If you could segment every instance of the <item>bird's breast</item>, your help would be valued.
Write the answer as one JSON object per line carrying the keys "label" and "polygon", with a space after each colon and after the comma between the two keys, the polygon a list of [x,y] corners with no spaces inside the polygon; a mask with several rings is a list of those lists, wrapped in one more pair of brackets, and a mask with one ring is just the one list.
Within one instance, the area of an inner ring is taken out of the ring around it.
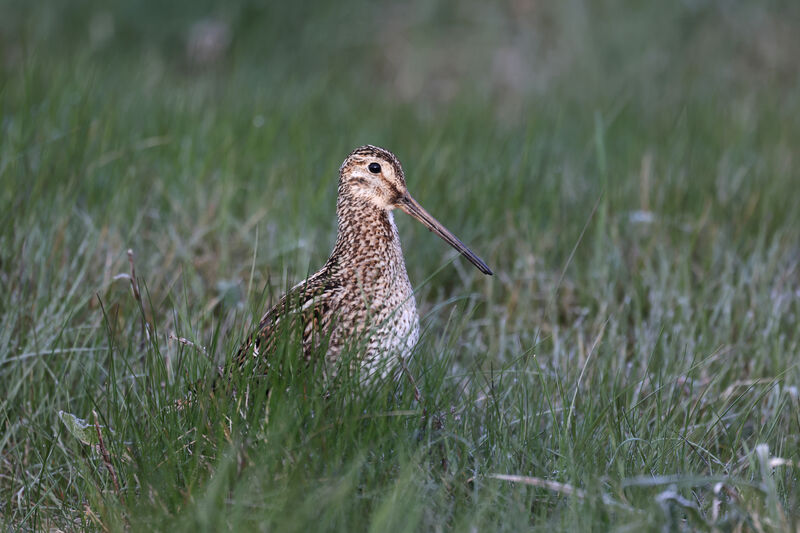
{"label": "bird's breast", "polygon": [[385,375],[394,368],[397,357],[407,357],[418,340],[419,334],[419,322],[413,288],[408,277],[397,230],[391,212],[382,212],[378,220],[371,220],[367,215],[357,222],[352,219],[341,225],[332,259],[331,271],[335,272],[337,283],[341,289],[339,317],[331,339],[332,351],[329,355],[336,357],[340,348],[358,338],[366,342],[363,364],[370,376],[376,373]]}

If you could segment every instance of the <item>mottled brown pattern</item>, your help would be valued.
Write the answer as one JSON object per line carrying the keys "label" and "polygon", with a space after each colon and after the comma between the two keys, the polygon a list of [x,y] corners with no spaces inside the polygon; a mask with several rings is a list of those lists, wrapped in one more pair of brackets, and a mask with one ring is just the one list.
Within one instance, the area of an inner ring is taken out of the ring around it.
{"label": "mottled brown pattern", "polygon": [[[261,320],[258,329],[242,344],[234,363],[240,367],[251,357],[257,358],[257,368],[268,370],[268,357],[274,346],[277,328],[301,321],[303,353],[307,360],[315,351],[316,343],[327,339],[327,361],[335,363],[342,351],[349,346],[361,349],[362,365],[368,374],[379,373],[384,376],[393,371],[397,357],[408,357],[419,336],[419,321],[412,287],[407,275],[392,211],[396,206],[419,219],[457,248],[485,273],[492,273],[486,265],[443,228],[427,213],[417,214],[421,209],[408,194],[401,165],[392,153],[384,149],[369,145],[354,150],[340,166],[337,207],[338,229],[336,242],[332,254],[321,270],[292,288]],[[371,163],[381,164],[380,172],[375,173],[368,170]]]}

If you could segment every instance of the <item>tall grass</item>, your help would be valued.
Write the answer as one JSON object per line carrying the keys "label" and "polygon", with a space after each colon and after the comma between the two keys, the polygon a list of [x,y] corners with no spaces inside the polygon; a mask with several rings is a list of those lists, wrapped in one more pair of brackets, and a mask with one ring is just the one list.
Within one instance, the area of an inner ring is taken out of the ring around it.
{"label": "tall grass", "polygon": [[[696,2],[645,6],[627,2],[535,4],[462,2],[266,4],[27,2],[0,3],[0,392],[0,523],[6,529],[187,530],[725,530],[796,531],[800,525],[800,368],[800,202],[796,147],[800,145],[796,23],[800,16],[794,3]],[[332,382],[299,362],[287,337],[267,377],[236,376],[229,392],[198,391],[195,403],[174,408],[200,378],[212,376],[274,299],[324,262],[334,239],[336,169],[351,148],[368,142],[389,147],[402,159],[413,195],[485,259],[497,275],[484,277],[421,227],[397,215],[407,263],[426,331],[403,377],[368,383],[346,372]],[[218,46],[200,54],[190,35],[221,30]]]}

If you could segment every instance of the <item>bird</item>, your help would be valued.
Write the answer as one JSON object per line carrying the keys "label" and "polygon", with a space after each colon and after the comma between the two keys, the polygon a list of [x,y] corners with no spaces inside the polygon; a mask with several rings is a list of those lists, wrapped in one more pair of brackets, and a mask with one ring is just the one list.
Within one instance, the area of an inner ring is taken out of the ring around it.
{"label": "bird", "polygon": [[354,149],[342,163],[339,172],[336,210],[337,220],[337,236],[331,255],[320,270],[291,288],[262,317],[257,328],[242,343],[233,361],[233,368],[242,368],[250,362],[262,373],[269,367],[269,359],[283,328],[296,326],[301,335],[302,355],[308,364],[315,355],[325,358],[326,367],[334,367],[345,350],[357,348],[357,364],[369,376],[380,375],[384,377],[396,369],[398,360],[409,357],[420,336],[419,316],[412,285],[408,276],[393,213],[397,208],[414,218],[457,250],[483,274],[492,275],[492,270],[453,234],[434,218],[409,194],[403,169],[397,157],[388,150],[370,144]]}

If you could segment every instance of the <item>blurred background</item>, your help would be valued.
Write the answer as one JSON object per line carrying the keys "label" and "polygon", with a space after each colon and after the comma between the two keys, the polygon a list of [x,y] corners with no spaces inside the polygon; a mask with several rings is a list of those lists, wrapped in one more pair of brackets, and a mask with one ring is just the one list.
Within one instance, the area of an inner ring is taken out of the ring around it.
{"label": "blurred background", "polygon": [[589,102],[612,98],[675,102],[688,95],[737,97],[769,88],[791,89],[796,81],[796,3],[784,1],[754,3],[731,0],[689,0],[654,6],[616,0],[590,3],[575,0],[555,3],[520,0],[504,2],[346,2],[333,6],[321,1],[292,4],[265,2],[106,2],[29,2],[4,0],[2,25],[3,65],[7,74],[15,73],[32,54],[71,63],[82,60],[99,69],[140,69],[142,90],[152,90],[159,81],[188,82],[205,77],[231,81],[239,76],[251,75],[252,91],[281,79],[287,89],[294,86],[328,92],[332,103],[343,100],[354,106],[358,99],[349,93],[356,87],[384,101],[402,104],[414,102],[421,113],[466,97],[486,97],[486,106],[511,109],[533,99],[556,94]]}
{"label": "blurred background", "polygon": [[[335,236],[336,168],[354,147],[371,142],[392,149],[404,163],[411,192],[499,273],[491,287],[458,261],[441,272],[433,290],[420,282],[454,254],[403,217],[398,218],[411,276],[426,302],[463,292],[466,285],[491,292],[506,313],[506,296],[522,290],[546,301],[561,276],[565,308],[598,309],[611,289],[626,292],[631,278],[669,257],[702,276],[719,269],[729,251],[745,255],[778,239],[795,239],[799,226],[796,159],[800,130],[798,86],[800,79],[800,5],[790,1],[689,0],[646,4],[622,1],[384,2],[34,2],[3,0],[0,20],[2,133],[3,264],[9,269],[38,243],[64,265],[81,246],[99,247],[85,256],[104,286],[127,262],[125,249],[134,248],[157,302],[170,300],[173,287],[188,286],[190,305],[249,304],[256,314],[266,303],[252,293],[267,284],[268,297],[323,263]],[[521,339],[545,320],[534,298],[525,312],[511,313]],[[591,288],[576,302],[570,295],[573,284]],[[578,252],[565,277],[560,274],[574,249]],[[592,244],[576,246],[588,227]]]}

